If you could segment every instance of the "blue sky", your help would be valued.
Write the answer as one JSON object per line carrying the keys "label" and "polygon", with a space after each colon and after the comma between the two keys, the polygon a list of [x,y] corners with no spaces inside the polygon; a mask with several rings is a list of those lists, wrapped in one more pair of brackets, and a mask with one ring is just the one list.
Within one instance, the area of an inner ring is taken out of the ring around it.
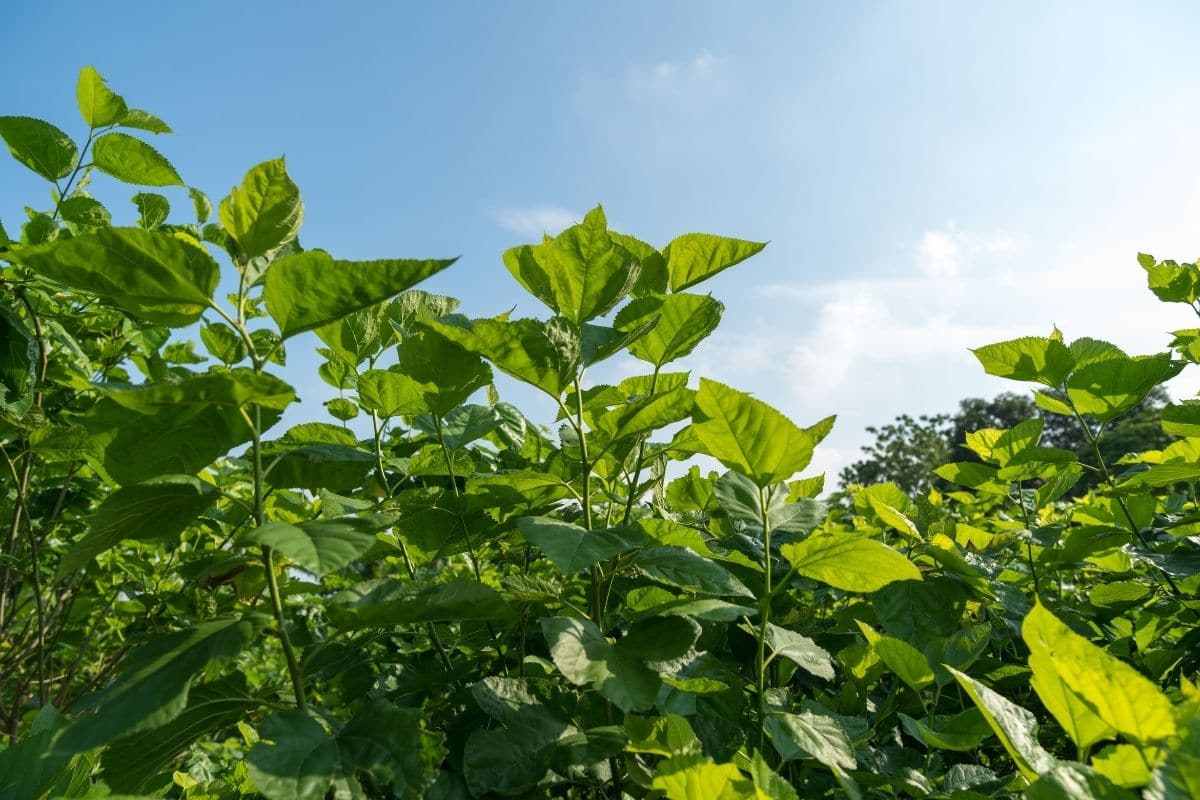
{"label": "blue sky", "polygon": [[[899,414],[951,410],[961,398],[1010,388],[983,375],[966,348],[1059,325],[1068,336],[1101,335],[1140,353],[1165,348],[1164,331],[1196,325],[1186,308],[1161,307],[1145,289],[1135,252],[1192,260],[1200,249],[1199,73],[1195,43],[1200,15],[1190,4],[717,3],[267,3],[23,3],[8,10],[0,35],[1,113],[40,116],[77,135],[82,125],[72,99],[78,68],[93,63],[129,101],[166,119],[177,132],[154,140],[187,180],[217,200],[255,163],[284,153],[307,202],[302,241],[345,258],[463,256],[459,264],[423,287],[460,296],[467,314],[483,316],[518,304],[520,313],[538,314],[499,262],[503,249],[562,226],[601,201],[613,226],[660,245],[692,229],[772,242],[762,255],[704,285],[728,306],[722,327],[688,365],[765,398],[803,425],[834,412],[840,420],[814,466],[835,471],[867,440],[863,428]],[[15,162],[1,161],[0,216],[13,228],[24,204],[45,205],[45,186]],[[301,390],[303,416],[315,416],[328,391],[313,375],[308,339],[292,343],[287,375]],[[128,222],[130,191],[96,190]],[[636,366],[616,361],[595,376],[597,380],[632,374]],[[1177,395],[1200,387],[1185,375],[1175,387]]]}

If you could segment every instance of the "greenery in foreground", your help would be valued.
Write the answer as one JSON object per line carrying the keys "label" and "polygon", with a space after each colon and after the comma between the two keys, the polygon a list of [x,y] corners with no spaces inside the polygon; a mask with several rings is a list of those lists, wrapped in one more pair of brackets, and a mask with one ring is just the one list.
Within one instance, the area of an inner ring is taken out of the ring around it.
{"label": "greenery in foreground", "polygon": [[[15,158],[53,185],[52,204],[0,239],[0,523],[0,797],[336,798],[545,796],[714,799],[848,797],[1190,798],[1200,793],[1199,580],[1200,402],[1169,404],[1160,415],[1170,445],[1114,462],[1103,457],[1112,426],[1172,376],[1197,361],[1200,331],[1179,331],[1167,352],[1132,357],[1098,338],[1026,337],[975,351],[986,372],[1038,386],[1033,400],[1046,415],[965,436],[973,456],[936,469],[954,489],[913,496],[887,482],[855,489],[852,507],[824,507],[821,477],[799,478],[833,419],[801,427],[755,398],[676,366],[720,323],[722,304],[693,287],[759,252],[760,243],[687,233],[660,249],[609,229],[600,208],[558,236],[504,253],[504,266],[553,315],[537,319],[462,315],[456,301],[410,288],[452,260],[345,261],[298,243],[303,204],[281,160],[260,164],[215,208],[194,188],[185,215],[149,189],[134,195],[139,225],[120,228],[86,190],[93,177],[152,187],[184,184],[145,136],[170,130],[154,116],[131,108],[86,68],[77,93],[87,133],[80,144],[42,120],[0,116],[0,133]],[[278,429],[295,390],[271,373],[297,333],[319,337],[320,378],[341,390],[324,420]],[[544,391],[560,408],[552,428],[539,427],[496,395],[493,369]],[[1162,300],[1198,304],[1200,267],[1139,258]],[[645,363],[645,372],[613,386],[588,384],[586,369],[621,352]],[[1050,420],[1077,425],[1096,461],[1043,441]],[[668,463],[712,456],[727,471],[666,479]],[[1100,476],[1095,491],[1064,500],[1087,473]],[[214,298],[223,268],[237,290]]]}

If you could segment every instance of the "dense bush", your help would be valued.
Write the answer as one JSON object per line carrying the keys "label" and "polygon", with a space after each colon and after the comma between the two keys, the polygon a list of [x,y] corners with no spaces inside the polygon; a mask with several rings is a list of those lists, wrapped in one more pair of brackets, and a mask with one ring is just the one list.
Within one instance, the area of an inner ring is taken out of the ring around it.
{"label": "dense bush", "polygon": [[[0,797],[354,798],[519,796],[717,798],[897,797],[1184,798],[1200,792],[1198,654],[1200,404],[1182,402],[1161,414],[1171,445],[1114,464],[1099,460],[1100,488],[1069,503],[1062,500],[1088,468],[1070,451],[1041,445],[1042,418],[966,437],[977,458],[937,469],[957,490],[910,497],[888,482],[857,489],[852,508],[823,506],[821,477],[799,478],[833,418],[803,428],[751,396],[676,367],[719,324],[723,305],[693,287],[759,252],[760,243],[686,233],[660,249],[609,228],[599,207],[560,235],[503,254],[511,275],[553,315],[543,319],[462,316],[457,301],[410,288],[453,261],[387,259],[353,263],[298,244],[303,203],[281,160],[258,165],[215,209],[193,188],[186,223],[161,193],[137,193],[138,227],[119,227],[85,188],[103,176],[139,186],[184,186],[179,174],[144,138],[170,129],[153,115],[129,107],[89,67],[80,76],[78,100],[88,134],[81,145],[42,120],[0,116],[0,134],[17,160],[54,185],[53,204],[0,238],[0,450],[5,458],[0,510],[0,718],[8,733],[0,758]],[[1101,340],[1028,337],[975,351],[987,372],[1038,385],[1037,406],[1074,422],[1098,454],[1110,425],[1195,358],[1197,331],[1179,332],[1170,352],[1133,358]],[[340,390],[327,419],[278,430],[295,390],[271,373],[300,333],[319,337],[320,378]],[[543,391],[559,408],[552,427],[538,425],[496,394],[493,369]],[[1197,303],[1200,268],[1141,257],[1160,299]],[[588,368],[621,352],[645,363],[645,371],[614,386],[586,382]],[[720,474],[687,464],[699,453],[722,464]],[[214,298],[223,270],[237,291]]]}

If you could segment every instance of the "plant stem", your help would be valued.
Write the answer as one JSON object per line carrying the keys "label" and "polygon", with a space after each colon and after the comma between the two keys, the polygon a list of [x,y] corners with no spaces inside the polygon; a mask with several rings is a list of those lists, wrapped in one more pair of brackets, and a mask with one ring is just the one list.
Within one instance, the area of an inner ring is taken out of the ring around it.
{"label": "plant stem", "polygon": [[268,546],[262,546],[262,557],[267,579],[273,612],[278,626],[278,631],[294,691],[297,708],[302,711],[306,710],[307,704],[303,684],[303,673],[285,626],[284,612],[275,572],[272,551]]}
{"label": "plant stem", "polygon": [[[1039,598],[1041,594],[1039,577],[1034,560],[1031,543],[1026,540],[1026,549],[1027,559],[1034,585],[1035,596]],[[1017,499],[1025,524],[1027,532],[1032,536],[1032,527],[1029,514],[1025,504],[1023,489],[1023,482],[1017,481]]]}
{"label": "plant stem", "polygon": [[[1074,403],[1064,389],[1063,394],[1076,419],[1082,428],[1096,458],[1108,488],[1114,491],[1114,498],[1121,510],[1131,532],[1145,550],[1150,550],[1149,544],[1143,536],[1123,498],[1115,495],[1116,483],[1103,457],[1099,444],[1099,436],[1093,432],[1076,408]],[[1160,584],[1164,579],[1166,584],[1177,599],[1182,600],[1183,596],[1171,576],[1155,564],[1152,568],[1160,578]]]}
{"label": "plant stem", "polygon": [[771,534],[766,511],[766,494],[764,489],[759,487],[759,505],[761,517],[764,547],[765,584],[762,598],[759,603],[760,624],[757,644],[756,667],[756,683],[759,708],[759,751],[765,751],[767,707],[766,688],[766,640],[769,622],[772,595],[771,542]]}
{"label": "plant stem", "polygon": [[[582,486],[582,495],[581,499],[585,530],[592,531],[594,524],[591,503],[591,467],[584,428],[584,413],[581,383],[582,371],[574,382],[576,405],[576,422],[575,427],[579,443],[580,451]],[[592,565],[590,569],[592,618],[596,625],[602,629],[601,588],[602,577],[598,565]]]}

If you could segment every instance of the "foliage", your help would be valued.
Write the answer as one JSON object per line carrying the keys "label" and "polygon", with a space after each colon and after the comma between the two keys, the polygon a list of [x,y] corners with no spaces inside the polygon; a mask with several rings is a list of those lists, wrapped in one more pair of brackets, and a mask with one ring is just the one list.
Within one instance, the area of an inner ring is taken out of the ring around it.
{"label": "foliage", "polygon": [[[1090,442],[1076,421],[1070,417],[1041,411],[1030,396],[1005,391],[992,399],[968,398],[961,400],[955,414],[922,415],[916,418],[906,414],[881,427],[867,427],[875,440],[863,448],[864,457],[843,469],[839,477],[844,487],[892,481],[909,494],[923,494],[932,488],[946,489],[949,485],[934,474],[934,470],[948,460],[979,461],[979,457],[967,444],[969,433],[987,428],[1006,429],[1033,417],[1042,417],[1044,425],[1042,439],[1046,445],[1072,451],[1080,463],[1091,468],[1069,492],[1069,496],[1079,496],[1095,488],[1101,481],[1100,464]],[[1101,457],[1105,463],[1113,463],[1130,454],[1166,447],[1172,439],[1162,428],[1160,416],[1171,400],[1163,387],[1157,386],[1134,408],[1113,422],[1100,441]]]}
{"label": "foliage", "polygon": [[[1178,331],[1171,352],[1134,358],[1099,340],[1027,337],[976,351],[987,372],[1037,384],[1038,408],[1073,420],[1099,459],[1093,466],[1045,440],[1046,417],[966,434],[972,458],[937,467],[953,490],[911,494],[888,482],[854,489],[852,507],[823,505],[820,476],[800,477],[834,419],[801,426],[758,399],[675,366],[717,326],[722,307],[694,287],[760,251],[762,244],[693,232],[659,248],[611,230],[600,207],[557,236],[505,253],[505,267],[549,311],[543,318],[467,317],[454,300],[410,288],[452,259],[346,261],[298,243],[304,205],[281,160],[259,164],[216,208],[194,187],[186,223],[166,196],[137,193],[138,227],[122,227],[85,189],[98,173],[141,186],[176,185],[179,173],[144,138],[170,128],[117,95],[88,67],[77,92],[87,132],[80,145],[48,122],[0,117],[0,133],[18,162],[53,184],[52,203],[1,240],[0,450],[4,457],[0,575],[0,797],[342,798],[531,796],[665,798],[897,797],[1174,798],[1195,796],[1200,780],[1198,653],[1200,409],[1187,401],[1162,411],[1170,445],[1109,463],[1102,444],[1120,418],[1196,357],[1197,331]],[[297,393],[271,372],[310,330],[320,342],[318,377],[340,390],[327,419],[279,427]],[[1140,259],[1163,300],[1197,303],[1200,266]],[[538,424],[499,396],[496,370],[547,393],[559,409],[552,427]],[[623,351],[648,366],[615,386],[589,383],[588,368]],[[1063,500],[1090,469],[1102,476],[1094,492]],[[724,465],[706,475],[691,460],[700,454]]]}

